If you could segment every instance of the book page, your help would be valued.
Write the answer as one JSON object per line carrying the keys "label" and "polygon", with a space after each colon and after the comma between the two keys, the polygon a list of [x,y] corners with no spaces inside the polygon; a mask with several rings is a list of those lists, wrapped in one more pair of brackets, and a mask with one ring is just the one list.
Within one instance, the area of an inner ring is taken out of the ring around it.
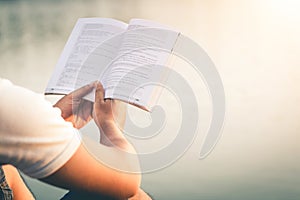
{"label": "book page", "polygon": [[128,28],[123,38],[119,51],[118,57],[113,62],[109,72],[107,74],[103,79],[105,84],[106,93],[105,94],[106,98],[114,98],[123,100],[139,106],[149,111],[149,102],[154,89],[156,86],[150,84],[159,82],[162,78],[165,64],[174,46],[179,34],[179,32],[169,29],[162,25],[150,21],[138,19],[135,19],[130,21]]}
{"label": "book page", "polygon": [[[77,22],[72,32],[56,66],[55,70],[47,86],[45,93],[52,93],[65,94],[70,92],[99,78],[100,74],[105,66],[116,56],[119,45],[118,41],[114,40],[115,44],[110,44],[105,46],[101,46],[102,43],[117,34],[126,30],[127,24],[113,19],[103,18],[80,18]],[[96,59],[91,57],[97,55]],[[95,54],[94,51],[98,51]]]}

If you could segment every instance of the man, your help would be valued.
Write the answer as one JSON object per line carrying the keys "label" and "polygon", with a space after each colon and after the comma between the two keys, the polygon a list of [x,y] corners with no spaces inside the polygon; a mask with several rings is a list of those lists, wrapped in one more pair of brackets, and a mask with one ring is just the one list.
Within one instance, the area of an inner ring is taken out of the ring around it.
{"label": "man", "polygon": [[[140,174],[128,173],[113,169],[97,161],[94,157],[90,155],[81,142],[78,131],[73,127],[80,128],[93,118],[99,129],[102,138],[107,138],[102,142],[111,145],[108,149],[98,144],[99,152],[109,152],[112,158],[121,158],[120,162],[134,172],[138,167],[138,163],[137,158],[134,162],[125,152],[135,153],[134,149],[131,145],[125,138],[115,122],[113,115],[113,109],[118,106],[117,101],[111,100],[104,100],[104,89],[100,83],[94,83],[84,87],[62,98],[53,108],[50,103],[44,100],[42,96],[34,93],[24,88],[16,86],[4,79],[0,79],[0,91],[1,95],[0,108],[0,165],[11,164],[33,178],[37,178],[47,183],[67,189],[102,196],[113,199],[126,199],[138,194],[141,178]],[[96,88],[95,104],[85,101],[81,98]],[[117,151],[114,149],[120,149],[124,151]],[[64,121],[72,121],[72,124]]]}

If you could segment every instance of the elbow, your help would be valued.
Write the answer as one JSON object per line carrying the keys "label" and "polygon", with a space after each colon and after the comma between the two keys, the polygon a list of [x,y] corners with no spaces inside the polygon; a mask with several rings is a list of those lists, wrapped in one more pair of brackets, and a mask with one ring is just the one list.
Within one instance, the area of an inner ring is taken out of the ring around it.
{"label": "elbow", "polygon": [[122,194],[121,200],[122,199],[127,199],[136,195],[140,187],[141,179],[141,175],[139,174],[130,174],[129,177],[125,178],[123,181],[123,185],[121,194]]}

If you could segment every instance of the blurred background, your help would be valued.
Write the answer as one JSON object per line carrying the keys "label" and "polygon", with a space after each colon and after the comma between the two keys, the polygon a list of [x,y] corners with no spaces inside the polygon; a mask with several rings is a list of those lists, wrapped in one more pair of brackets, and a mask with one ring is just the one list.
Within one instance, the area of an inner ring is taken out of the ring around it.
{"label": "blurred background", "polygon": [[[104,17],[113,18],[127,22],[132,18],[143,18],[153,20],[173,27],[192,39],[202,47],[213,60],[223,81],[226,97],[226,118],[221,138],[214,150],[205,160],[199,160],[199,151],[209,125],[211,114],[209,95],[201,79],[194,77],[189,80],[199,100],[200,120],[199,132],[192,145],[181,158],[171,165],[155,172],[143,175],[142,187],[159,200],[177,199],[202,200],[296,200],[300,198],[300,147],[299,143],[300,117],[300,83],[299,79],[300,75],[300,1],[296,0],[139,0],[68,0],[64,1],[54,0],[0,0],[0,76],[39,93],[43,93],[60,54],[77,19],[81,17]],[[66,191],[42,183],[25,177],[38,200],[50,200],[59,199]],[[182,65],[178,65],[179,72],[184,72]],[[133,119],[136,111],[130,111]],[[51,101],[55,101],[54,97],[47,97]],[[185,76],[192,78],[192,73]]]}

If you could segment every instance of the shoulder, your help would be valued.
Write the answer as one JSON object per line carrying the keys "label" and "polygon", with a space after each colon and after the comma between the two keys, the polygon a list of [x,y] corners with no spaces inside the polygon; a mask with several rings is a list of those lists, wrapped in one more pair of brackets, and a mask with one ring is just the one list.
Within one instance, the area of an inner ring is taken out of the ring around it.
{"label": "shoulder", "polygon": [[61,111],[57,108],[53,108],[50,102],[46,101],[43,96],[23,87],[17,86],[6,80],[0,79],[0,91],[1,95],[0,108],[0,164],[1,159],[16,166],[28,175],[39,178],[51,174],[65,163],[73,155],[80,145],[80,136],[78,131],[74,129],[71,123],[65,122],[61,115]]}
{"label": "shoulder", "polygon": [[[12,98],[14,97],[19,99],[20,100],[26,100],[26,98],[25,99],[21,99],[21,97],[34,98],[39,98],[37,99],[41,100],[43,99],[42,95],[34,92],[26,88],[16,85],[15,85],[10,81],[9,80],[0,78],[0,87],[1,97],[6,98]],[[2,101],[0,102],[5,102],[3,101]]]}
{"label": "shoulder", "polygon": [[59,117],[60,113],[59,109],[54,109],[51,104],[51,103],[45,100],[42,94],[39,94],[32,91],[23,87],[12,84],[10,81],[4,79],[0,79],[0,92],[1,96],[0,107],[0,118],[3,119],[1,128],[5,127],[7,128],[11,127],[14,131],[18,131],[18,128],[25,130],[24,128],[37,127],[43,122],[54,116]]}
{"label": "shoulder", "polygon": [[[44,99],[44,95],[36,93],[30,90],[23,87],[12,84],[10,81],[4,79],[0,79],[0,92],[1,96],[0,107],[0,136],[4,129],[6,135],[12,134],[10,136],[14,135],[19,137],[21,136],[42,138],[40,137],[47,137],[52,138],[56,136],[60,138],[73,137],[74,131],[73,127],[71,123],[65,121],[61,116],[61,110],[58,108],[53,108],[52,104]],[[64,133],[68,133],[68,132],[73,134],[61,134]]]}

